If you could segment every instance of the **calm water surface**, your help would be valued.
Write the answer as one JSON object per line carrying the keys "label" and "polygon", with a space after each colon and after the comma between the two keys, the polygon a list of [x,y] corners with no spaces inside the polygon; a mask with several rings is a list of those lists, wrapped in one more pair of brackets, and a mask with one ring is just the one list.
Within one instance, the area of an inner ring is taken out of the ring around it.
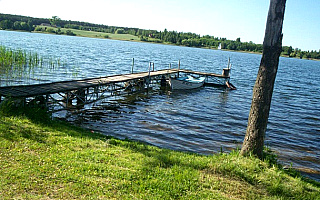
{"label": "calm water surface", "polygon": [[[238,87],[236,91],[230,91],[220,88],[206,87],[188,92],[173,92],[169,95],[157,92],[148,96],[132,96],[123,98],[118,107],[111,109],[105,102],[98,102],[91,107],[76,113],[59,113],[69,120],[96,131],[119,138],[126,138],[143,141],[161,147],[204,154],[211,154],[221,150],[228,151],[240,147],[244,138],[251,101],[253,87],[262,55],[163,45],[131,42],[28,33],[0,31],[0,44],[8,47],[25,49],[37,52],[42,55],[51,55],[66,62],[66,67],[45,75],[34,83],[40,83],[61,80],[79,79],[87,77],[96,77],[117,74],[130,73],[132,58],[135,58],[135,71],[147,71],[149,62],[154,62],[156,69],[167,68],[170,62],[175,68],[180,58],[181,68],[209,72],[220,73],[230,57],[232,62],[231,82]],[[266,143],[272,150],[276,151],[283,163],[304,170],[311,170],[316,172],[308,175],[320,181],[320,99],[319,95],[320,77],[320,62],[314,61],[285,58],[281,58],[274,91],[266,138]],[[24,81],[15,84],[28,84]]]}

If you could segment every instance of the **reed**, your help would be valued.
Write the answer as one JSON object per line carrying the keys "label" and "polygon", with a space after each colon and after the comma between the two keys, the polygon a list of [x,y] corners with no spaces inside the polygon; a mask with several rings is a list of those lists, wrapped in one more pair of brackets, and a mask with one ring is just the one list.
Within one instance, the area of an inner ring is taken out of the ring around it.
{"label": "reed", "polygon": [[[46,57],[42,56],[35,52],[30,52],[25,50],[17,49],[13,49],[0,45],[0,86],[5,85],[10,85],[16,81],[22,81],[39,80],[41,79],[41,74],[43,75],[49,72],[52,72],[66,66],[65,62],[58,58],[50,57]],[[37,71],[37,73],[34,72]]]}

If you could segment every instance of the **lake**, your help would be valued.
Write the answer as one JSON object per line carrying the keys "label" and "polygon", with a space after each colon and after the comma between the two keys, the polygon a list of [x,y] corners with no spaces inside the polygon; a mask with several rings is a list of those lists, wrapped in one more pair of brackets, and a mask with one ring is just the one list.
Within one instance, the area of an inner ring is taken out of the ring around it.
{"label": "lake", "polygon": [[[194,91],[165,93],[155,92],[151,95],[145,96],[137,95],[123,100],[116,109],[109,109],[105,102],[99,102],[79,112],[63,112],[59,115],[74,123],[79,123],[85,128],[122,139],[126,138],[142,141],[160,147],[203,154],[210,154],[222,151],[228,152],[233,149],[240,148],[245,134],[252,95],[252,91],[262,55],[205,49],[183,47],[167,45],[100,39],[18,32],[0,31],[0,45],[13,48],[33,51],[45,56],[49,55],[64,61],[66,66],[46,73],[36,72],[39,77],[30,81],[20,80],[9,84],[18,84],[39,83],[129,73],[131,69],[132,58],[136,58],[134,72],[147,71],[149,62],[154,62],[156,70],[168,68],[170,62],[176,68],[181,59],[181,68],[207,72],[221,73],[230,56],[232,66],[231,81],[238,89],[231,91],[222,88],[206,87]],[[278,154],[280,159],[283,164],[292,166],[306,172],[315,172],[306,174],[320,182],[320,99],[319,95],[320,77],[320,61],[294,59],[281,57],[273,95],[271,108],[265,144]],[[1,85],[7,84],[2,80]]]}

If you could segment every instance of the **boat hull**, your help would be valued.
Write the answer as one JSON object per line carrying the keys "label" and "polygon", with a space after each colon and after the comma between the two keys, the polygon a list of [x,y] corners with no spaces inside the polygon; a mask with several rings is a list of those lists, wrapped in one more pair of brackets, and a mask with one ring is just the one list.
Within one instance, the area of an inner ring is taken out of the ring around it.
{"label": "boat hull", "polygon": [[195,89],[203,86],[204,82],[205,79],[203,78],[199,79],[195,79],[194,81],[181,80],[172,78],[169,78],[169,83],[172,90],[180,90],[191,89]]}

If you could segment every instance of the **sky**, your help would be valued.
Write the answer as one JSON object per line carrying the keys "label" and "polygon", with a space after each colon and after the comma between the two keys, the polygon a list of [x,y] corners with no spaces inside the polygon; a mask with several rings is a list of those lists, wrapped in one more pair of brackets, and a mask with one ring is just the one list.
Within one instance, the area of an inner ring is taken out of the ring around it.
{"label": "sky", "polygon": [[[129,27],[162,31],[166,28],[169,31],[190,32],[202,35],[209,35],[217,37],[221,37],[233,40],[240,38],[242,42],[247,42],[251,41],[258,44],[263,44],[266,22],[270,1],[268,0],[53,0],[0,0],[0,13],[20,15],[41,18],[50,18],[55,15],[64,20],[70,20],[87,22],[112,26]],[[290,46],[304,50],[320,50],[320,0],[287,0],[283,28],[283,46]]]}

